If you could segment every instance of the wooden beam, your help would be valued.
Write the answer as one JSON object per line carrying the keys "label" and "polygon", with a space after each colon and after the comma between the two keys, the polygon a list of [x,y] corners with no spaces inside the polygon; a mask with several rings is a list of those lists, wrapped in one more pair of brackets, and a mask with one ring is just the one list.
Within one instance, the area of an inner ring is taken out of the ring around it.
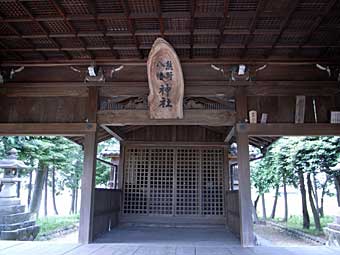
{"label": "wooden beam", "polygon": [[82,87],[76,86],[71,86],[67,87],[63,86],[49,87],[41,86],[43,87],[35,86],[14,86],[12,87],[7,84],[2,85],[4,90],[3,94],[7,97],[34,97],[38,98],[43,97],[88,97],[88,88],[83,86]]}
{"label": "wooden beam", "polygon": [[101,129],[102,128],[113,137],[117,139],[118,141],[122,141],[125,140],[125,137],[120,130],[116,129],[113,128],[115,127],[109,127],[105,125],[100,125]]}
{"label": "wooden beam", "polygon": [[74,136],[83,136],[96,130],[96,123],[0,123],[0,136],[12,136],[17,135],[15,136],[26,135],[51,135]]}
{"label": "wooden beam", "polygon": [[226,137],[224,141],[224,142],[229,143],[231,140],[235,135],[235,127],[232,127]]}
{"label": "wooden beam", "polygon": [[243,247],[247,247],[254,246],[254,235],[253,231],[252,210],[251,192],[250,175],[249,152],[249,143],[248,136],[247,132],[240,132],[237,129],[237,162],[238,166],[239,188],[239,202],[240,224],[240,232],[241,244]]}
{"label": "wooden beam", "polygon": [[254,124],[247,124],[243,123],[241,124],[237,124],[237,132],[247,132],[249,136],[270,136],[274,137],[283,136],[340,136],[340,124],[334,124],[322,123],[314,124],[310,123],[298,124],[288,123]]}
{"label": "wooden beam", "polygon": [[98,112],[98,123],[101,125],[115,126],[136,125],[198,125],[221,126],[233,126],[235,122],[235,112],[224,110],[184,110],[184,119],[178,119],[160,120],[150,119],[148,110],[117,110],[115,111],[104,111]]}
{"label": "wooden beam", "polygon": [[[235,97],[235,88],[244,87],[245,96],[292,96],[301,95],[310,96],[333,95],[339,93],[339,83],[336,81],[267,81],[245,82],[231,82],[220,80],[216,80],[204,81],[206,80],[192,81],[185,81],[184,93],[186,97]],[[137,97],[149,94],[148,82],[144,81],[125,82],[123,81],[99,83],[101,82],[86,83],[80,82],[66,82],[47,82],[37,83],[33,82],[17,83],[7,83],[2,86],[7,97],[28,97],[67,96],[78,96],[82,97],[87,96],[87,87],[100,87],[99,94],[107,97],[116,96]]]}
{"label": "wooden beam", "polygon": [[[241,61],[243,64],[256,65],[265,65],[263,64],[278,65],[293,66],[317,64],[330,65],[337,65],[340,60],[339,58],[334,58],[330,57],[326,58],[311,58],[273,57],[269,57],[265,59],[253,58],[242,59],[238,57],[232,58],[218,58],[220,59],[203,57],[201,58],[197,57],[193,59],[185,57],[181,58],[181,65],[200,65],[204,64],[209,65],[213,63],[217,65],[228,65],[239,64]],[[8,60],[0,63],[0,66],[5,67],[14,67],[18,66],[33,67],[45,67],[68,66],[87,66],[93,64],[93,60],[86,59],[60,60],[56,60],[53,59],[49,60],[32,60],[12,61]],[[146,61],[143,59],[131,58],[115,60],[113,62],[112,58],[106,57],[102,57],[100,58],[96,58],[96,64],[104,66],[107,65],[112,66],[113,63],[117,65],[136,66],[146,66]]]}
{"label": "wooden beam", "polygon": [[84,244],[89,243],[93,241],[93,229],[94,207],[94,195],[95,183],[96,165],[97,145],[96,136],[96,132],[92,132],[92,133],[85,135],[84,150],[84,165],[83,174],[81,180],[81,200],[80,213],[79,232],[78,241]]}

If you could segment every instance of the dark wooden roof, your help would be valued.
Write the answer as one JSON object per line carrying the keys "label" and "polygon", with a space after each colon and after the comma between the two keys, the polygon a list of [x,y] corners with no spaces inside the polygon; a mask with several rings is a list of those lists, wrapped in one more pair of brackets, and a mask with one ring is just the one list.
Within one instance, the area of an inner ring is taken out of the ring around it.
{"label": "dark wooden roof", "polygon": [[0,59],[4,62],[17,61],[60,61],[83,60],[146,59],[152,44],[157,37],[162,36],[172,44],[182,59],[216,58],[225,59],[279,59],[283,58],[330,59],[340,58],[340,0],[123,0],[119,1],[105,0],[7,0],[0,2]]}

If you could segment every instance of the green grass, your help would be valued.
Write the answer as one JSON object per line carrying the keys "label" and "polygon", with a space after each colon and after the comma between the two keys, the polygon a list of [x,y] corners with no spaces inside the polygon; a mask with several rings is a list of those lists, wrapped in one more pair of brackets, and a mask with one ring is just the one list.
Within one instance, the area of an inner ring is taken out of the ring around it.
{"label": "green grass", "polygon": [[76,215],[62,216],[54,216],[42,217],[38,218],[37,223],[40,227],[40,231],[38,237],[45,234],[58,230],[60,230],[66,227],[70,227],[78,224],[79,222],[79,216],[77,213]]}
{"label": "green grass", "polygon": [[[309,234],[316,236],[323,236],[324,234],[322,230],[321,232],[315,229],[315,226],[313,217],[310,214],[310,220],[311,222],[310,229],[303,229],[303,220],[302,216],[301,216],[294,215],[289,217],[288,221],[285,225],[290,228],[302,231]],[[326,227],[327,224],[333,222],[334,218],[330,216],[326,216],[322,218],[320,218],[320,220],[322,228]],[[282,219],[275,219],[275,221],[280,222],[282,225]]]}

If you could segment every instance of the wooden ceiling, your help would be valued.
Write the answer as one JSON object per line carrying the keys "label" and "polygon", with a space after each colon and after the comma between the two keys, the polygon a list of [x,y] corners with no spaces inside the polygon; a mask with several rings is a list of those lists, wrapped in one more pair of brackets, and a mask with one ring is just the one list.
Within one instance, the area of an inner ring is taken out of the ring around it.
{"label": "wooden ceiling", "polygon": [[293,60],[298,58],[313,59],[340,59],[340,0],[167,0],[100,0],[96,1],[86,0],[5,0],[0,2],[0,58],[3,63],[33,61],[44,62],[86,60],[90,61],[146,59],[153,42],[159,36],[163,37],[173,45],[181,59],[200,59],[204,58],[233,59],[288,59]]}

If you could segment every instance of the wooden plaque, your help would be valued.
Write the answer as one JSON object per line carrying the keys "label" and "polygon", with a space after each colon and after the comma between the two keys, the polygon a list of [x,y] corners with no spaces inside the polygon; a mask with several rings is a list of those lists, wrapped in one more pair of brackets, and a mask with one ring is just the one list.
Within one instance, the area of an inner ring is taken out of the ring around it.
{"label": "wooden plaque", "polygon": [[157,38],[154,43],[149,54],[147,64],[149,91],[148,101],[151,119],[183,119],[183,107],[184,85],[183,73],[179,59],[174,49],[168,42],[161,38]]}

